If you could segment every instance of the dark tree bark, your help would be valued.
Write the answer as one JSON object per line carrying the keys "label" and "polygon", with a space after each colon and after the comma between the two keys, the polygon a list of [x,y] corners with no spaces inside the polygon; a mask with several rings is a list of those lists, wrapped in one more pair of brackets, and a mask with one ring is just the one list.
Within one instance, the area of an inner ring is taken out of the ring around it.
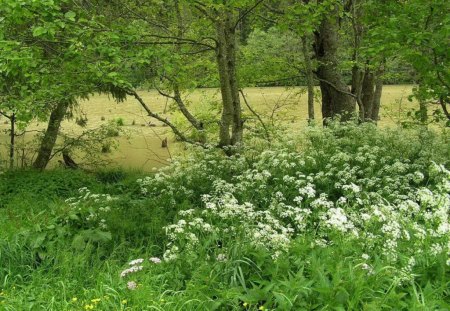
{"label": "dark tree bark", "polygon": [[68,168],[74,169],[78,169],[78,164],[72,159],[67,150],[64,150],[62,153],[65,166]]}
{"label": "dark tree bark", "polygon": [[322,95],[322,113],[325,125],[327,120],[333,118],[338,115],[341,115],[341,120],[345,121],[350,119],[355,111],[355,102],[354,97],[348,88],[339,70],[339,63],[337,54],[339,45],[339,37],[338,33],[339,27],[339,11],[337,5],[333,11],[324,18],[315,34],[315,44],[314,48],[316,57],[319,63],[316,74],[320,82],[320,87]]}
{"label": "dark tree bark", "polygon": [[306,73],[307,82],[308,100],[308,123],[312,123],[315,118],[314,103],[314,76],[313,71],[310,54],[308,40],[307,36],[302,36],[302,52],[304,57]]}
{"label": "dark tree bark", "polygon": [[443,96],[440,96],[439,99],[439,104],[440,104],[445,116],[446,116],[449,121],[450,119],[450,113],[448,109],[447,108],[447,102],[445,101]]}
{"label": "dark tree bark", "polygon": [[10,132],[10,151],[9,158],[10,156],[10,161],[9,166],[10,164],[10,169],[12,169],[14,168],[14,164],[15,146],[15,131],[16,115],[13,113],[10,117],[10,127],[11,125]]}
{"label": "dark tree bark", "polygon": [[[368,121],[376,121],[378,117],[379,105],[379,100],[375,104],[375,96],[377,75],[372,72],[369,66],[370,59],[365,60],[366,65],[361,67],[362,60],[360,58],[361,43],[366,32],[363,21],[364,10],[363,7],[363,1],[357,0],[347,1],[348,6],[347,6],[352,15],[352,18],[351,22],[353,30],[353,51],[352,60],[354,63],[352,70],[352,86],[351,91],[355,96],[359,109],[359,117],[361,122]],[[381,87],[377,90],[381,92]],[[382,96],[380,92],[378,96]]]}
{"label": "dark tree bark", "polygon": [[52,151],[56,142],[57,137],[59,132],[60,126],[65,116],[70,103],[69,101],[60,101],[51,113],[47,129],[45,133],[39,149],[38,154],[33,164],[34,168],[42,170],[45,169],[51,157]]}

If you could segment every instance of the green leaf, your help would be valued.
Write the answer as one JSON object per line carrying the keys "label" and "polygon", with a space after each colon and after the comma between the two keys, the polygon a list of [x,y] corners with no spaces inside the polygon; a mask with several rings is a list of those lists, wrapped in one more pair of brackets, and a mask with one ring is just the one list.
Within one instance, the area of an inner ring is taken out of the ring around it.
{"label": "green leaf", "polygon": [[68,218],[72,220],[78,220],[80,219],[78,215],[74,213],[70,213]]}
{"label": "green leaf", "polygon": [[75,21],[76,13],[72,11],[68,11],[65,15],[64,14],[65,18],[71,21]]}
{"label": "green leaf", "polygon": [[85,238],[86,236],[90,241],[95,242],[106,242],[112,239],[112,236],[110,232],[101,231],[96,229],[92,230],[88,230],[84,231],[86,232]]}
{"label": "green leaf", "polygon": [[36,235],[32,241],[31,242],[31,247],[34,249],[38,248],[42,245],[45,240],[47,236],[47,234],[45,233],[41,233],[37,235]]}
{"label": "green leaf", "polygon": [[34,37],[37,37],[47,33],[48,31],[49,30],[43,27],[39,26],[33,29],[33,33],[32,33]]}
{"label": "green leaf", "polygon": [[85,240],[85,236],[84,238],[83,234],[79,234],[75,236],[72,242],[72,247],[77,250],[82,250],[84,249],[86,245]]}

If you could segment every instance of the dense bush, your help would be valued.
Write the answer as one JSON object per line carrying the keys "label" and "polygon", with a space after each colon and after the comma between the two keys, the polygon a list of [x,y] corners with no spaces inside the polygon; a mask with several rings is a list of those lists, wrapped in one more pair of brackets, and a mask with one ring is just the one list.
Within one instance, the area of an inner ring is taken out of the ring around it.
{"label": "dense bush", "polygon": [[[42,202],[42,198],[49,200],[61,198],[67,198],[77,193],[79,188],[86,187],[97,189],[97,183],[94,177],[81,171],[73,170],[50,170],[41,172],[30,170],[28,171],[7,171],[0,174],[0,208],[10,205],[13,206],[21,201],[25,201],[29,200],[30,204]],[[46,206],[40,206],[36,208],[43,208]]]}
{"label": "dense bush", "polygon": [[[382,306],[408,310],[425,306],[432,308],[444,308],[448,292],[449,212],[450,172],[441,163],[448,163],[449,148],[442,148],[444,137],[420,130],[378,130],[370,125],[362,127],[335,125],[328,129],[311,129],[303,143],[301,152],[281,147],[251,156],[221,157],[215,151],[201,152],[184,161],[176,162],[165,171],[139,181],[144,196],[160,198],[169,196],[173,200],[161,208],[177,208],[180,198],[192,202],[192,208],[180,211],[174,224],[166,226],[168,241],[160,274],[165,290],[177,292],[169,296],[164,290],[156,291],[155,302],[160,295],[167,296],[161,308],[174,309],[185,303],[194,305],[201,302],[206,309],[223,308],[241,308],[246,304],[249,309],[310,310],[331,305],[339,309],[376,309]],[[155,272],[153,267],[147,274],[141,271],[135,277],[143,283],[142,292],[154,287]],[[172,278],[175,274],[183,279]]]}

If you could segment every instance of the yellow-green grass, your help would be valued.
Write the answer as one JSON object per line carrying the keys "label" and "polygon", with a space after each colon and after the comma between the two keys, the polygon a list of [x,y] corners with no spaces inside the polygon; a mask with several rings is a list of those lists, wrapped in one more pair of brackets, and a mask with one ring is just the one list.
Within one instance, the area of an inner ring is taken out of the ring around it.
{"label": "yellow-green grass", "polygon": [[[107,95],[94,95],[87,101],[81,101],[79,107],[75,111],[75,115],[84,115],[88,118],[87,127],[83,129],[75,123],[74,119],[63,121],[62,132],[78,134],[87,129],[93,129],[112,120],[120,118],[124,120],[124,128],[128,133],[127,137],[119,137],[119,148],[108,155],[114,166],[120,166],[126,169],[150,170],[154,167],[159,167],[167,164],[169,159],[183,150],[178,148],[173,135],[168,127],[164,127],[161,123],[148,117],[137,101],[132,98],[128,98],[125,102],[117,103]],[[300,87],[293,88],[275,87],[268,88],[248,88],[244,90],[245,96],[252,108],[265,119],[269,118],[274,110],[273,118],[281,120],[296,130],[304,128],[307,124],[307,96],[304,88]],[[393,126],[406,117],[407,112],[418,107],[416,102],[408,102],[408,97],[412,91],[412,85],[388,85],[383,90],[380,127]],[[220,102],[220,92],[216,89],[199,89],[185,95],[185,100],[194,114],[204,111],[214,103]],[[144,100],[153,111],[165,116],[170,120],[179,120],[180,117],[173,113],[170,108],[173,104],[154,90],[138,92]],[[7,156],[8,134],[4,132],[9,126],[3,117],[0,126],[0,139],[1,147],[0,160],[5,160]],[[34,136],[32,132],[18,138],[17,143],[23,146],[28,144]],[[321,114],[320,99],[315,100],[315,109],[317,122],[321,122]],[[46,123],[32,123],[27,130],[45,129]],[[161,148],[161,140],[167,137],[169,141],[169,148]],[[244,103],[243,103],[244,114],[251,115]],[[51,165],[57,165],[56,158]]]}

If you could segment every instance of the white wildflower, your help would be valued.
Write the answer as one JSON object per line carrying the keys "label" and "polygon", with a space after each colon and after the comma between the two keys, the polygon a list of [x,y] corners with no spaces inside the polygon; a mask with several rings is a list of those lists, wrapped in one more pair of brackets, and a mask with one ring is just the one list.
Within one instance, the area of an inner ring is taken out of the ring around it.
{"label": "white wildflower", "polygon": [[137,283],[134,281],[131,281],[127,282],[127,288],[130,290],[135,290],[137,287]]}
{"label": "white wildflower", "polygon": [[160,258],[156,257],[153,257],[149,258],[149,261],[155,264],[160,264],[162,262]]}
{"label": "white wildflower", "polygon": [[221,262],[225,262],[227,259],[226,255],[222,253],[220,254],[218,254],[216,258],[217,261]]}
{"label": "white wildflower", "polygon": [[144,262],[144,259],[140,258],[138,259],[136,259],[129,262],[129,265],[132,266],[139,265]]}

